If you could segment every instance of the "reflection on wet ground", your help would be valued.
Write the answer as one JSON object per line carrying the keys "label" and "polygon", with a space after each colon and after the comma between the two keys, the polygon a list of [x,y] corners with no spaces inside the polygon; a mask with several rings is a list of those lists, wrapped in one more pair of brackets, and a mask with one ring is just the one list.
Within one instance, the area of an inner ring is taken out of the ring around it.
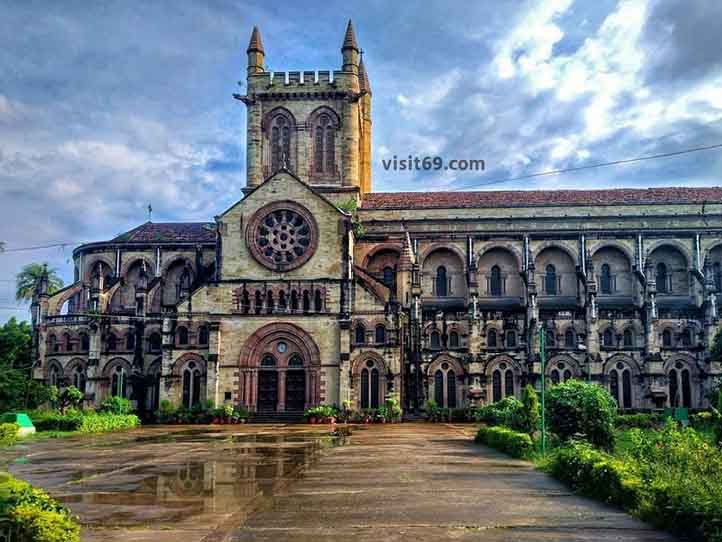
{"label": "reflection on wet ground", "polygon": [[330,435],[327,427],[291,426],[258,426],[149,428],[120,435],[39,441],[14,448],[15,457],[3,456],[13,474],[45,489],[69,506],[81,519],[84,541],[171,540],[175,542],[224,540],[224,532],[243,523],[248,515],[267,500],[280,493],[317,459],[322,450],[343,444],[346,437]]}

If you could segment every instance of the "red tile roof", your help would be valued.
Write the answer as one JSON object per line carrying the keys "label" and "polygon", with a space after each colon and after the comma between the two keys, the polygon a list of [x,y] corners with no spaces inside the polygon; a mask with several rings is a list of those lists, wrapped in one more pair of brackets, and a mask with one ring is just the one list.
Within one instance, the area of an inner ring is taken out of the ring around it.
{"label": "red tile roof", "polygon": [[162,242],[186,242],[209,243],[215,242],[215,225],[212,223],[158,223],[146,222],[146,223],[118,236],[111,241],[115,243],[140,243],[147,242],[151,243]]}
{"label": "red tile roof", "polygon": [[598,206],[648,204],[722,203],[722,187],[697,188],[683,187],[666,187],[662,188],[630,189],[525,191],[478,191],[456,192],[415,192],[369,193],[363,196],[361,209],[413,209],[470,208],[484,208],[571,205],[589,205]]}

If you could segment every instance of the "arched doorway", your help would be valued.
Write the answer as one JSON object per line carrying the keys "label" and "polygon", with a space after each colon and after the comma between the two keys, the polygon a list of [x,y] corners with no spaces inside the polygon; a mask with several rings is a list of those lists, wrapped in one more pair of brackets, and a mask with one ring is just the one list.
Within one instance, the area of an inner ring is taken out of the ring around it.
{"label": "arched doorway", "polygon": [[320,383],[320,355],[316,345],[307,333],[295,325],[286,323],[276,323],[265,326],[257,331],[248,339],[241,353],[239,382],[241,402],[250,409],[261,412],[298,412],[322,402]]}

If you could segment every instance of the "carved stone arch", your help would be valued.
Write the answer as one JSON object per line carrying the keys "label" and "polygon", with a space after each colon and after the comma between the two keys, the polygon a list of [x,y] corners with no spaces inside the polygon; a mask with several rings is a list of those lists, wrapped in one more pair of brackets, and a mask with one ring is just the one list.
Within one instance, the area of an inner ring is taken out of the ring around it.
{"label": "carved stone arch", "polygon": [[[582,373],[580,365],[574,357],[564,354],[560,354],[552,357],[545,365],[545,374],[547,377],[551,375],[551,372],[555,369],[563,373],[567,369],[571,370],[572,377],[580,377]],[[562,370],[559,366],[560,362],[564,364],[564,369]]]}
{"label": "carved stone arch", "polygon": [[353,376],[359,376],[366,361],[371,360],[377,364],[381,374],[386,375],[388,370],[388,366],[383,357],[375,351],[363,350],[356,356],[354,358],[351,365],[351,371]]}
{"label": "carved stone arch", "polygon": [[419,257],[419,266],[423,271],[425,261],[430,255],[439,250],[448,250],[456,255],[460,260],[462,264],[463,272],[466,273],[468,269],[466,256],[454,243],[438,242],[430,245],[424,248]]}
{"label": "carved stone arch", "polygon": [[185,353],[173,362],[171,366],[170,373],[173,377],[180,379],[181,378],[183,369],[191,362],[197,363],[201,370],[202,375],[205,376],[207,371],[207,367],[206,360],[201,355],[194,353]]}
{"label": "carved stone arch", "polygon": [[630,251],[628,247],[621,243],[610,240],[603,240],[593,243],[589,252],[592,259],[596,254],[596,253],[605,248],[618,250],[627,258],[630,268],[630,270],[635,263],[635,259],[634,254]]}
{"label": "carved stone arch", "polygon": [[685,261],[686,268],[690,270],[693,266],[694,259],[692,254],[684,244],[674,239],[660,239],[654,241],[650,246],[645,249],[645,255],[644,260],[645,264],[650,256],[658,249],[668,246],[679,251]]}
{"label": "carved stone arch", "polygon": [[523,373],[523,369],[520,363],[512,357],[505,354],[500,354],[489,359],[485,365],[484,372],[489,378],[492,374],[492,373],[500,364],[505,363],[512,369],[514,373],[518,376]]}
{"label": "carved stone arch", "polygon": [[58,359],[52,358],[44,365],[44,370],[43,375],[45,380],[47,381],[49,377],[51,369],[54,367],[59,369],[58,373],[61,379],[63,379],[65,372],[62,363]]}
{"label": "carved stone arch", "polygon": [[630,369],[634,377],[641,373],[641,369],[638,362],[631,356],[624,354],[614,354],[603,363],[603,372],[606,376],[613,369],[614,369],[617,363],[621,362],[627,365]]}
{"label": "carved stone arch", "polygon": [[146,371],[146,375],[153,375],[157,372],[161,373],[162,369],[162,357],[158,357],[148,364]]}
{"label": "carved stone arch", "polygon": [[674,367],[677,362],[680,362],[686,365],[686,368],[690,369],[693,376],[698,376],[700,371],[694,356],[682,353],[675,353],[666,360],[663,366],[666,375]]}
{"label": "carved stone arch", "polygon": [[291,111],[285,107],[281,106],[277,106],[272,109],[264,114],[262,118],[262,123],[261,128],[265,133],[270,126],[272,119],[278,115],[283,115],[291,122],[294,129],[297,123],[295,117]]}
{"label": "carved stone arch", "polygon": [[457,378],[459,378],[465,375],[466,371],[461,363],[453,356],[446,354],[440,354],[430,363],[426,371],[427,376],[431,378],[435,375],[436,370],[440,369],[443,363],[448,363],[451,369],[455,371]]}
{"label": "carved stone arch", "polygon": [[701,259],[703,265],[707,263],[713,263],[709,261],[711,254],[715,249],[722,248],[722,241],[715,241],[704,250]]}
{"label": "carved stone arch", "polygon": [[65,368],[64,375],[65,379],[72,382],[72,377],[75,370],[78,366],[82,367],[83,371],[86,371],[87,367],[86,361],[81,358],[77,357],[70,360],[67,364]]}
{"label": "carved stone arch", "polygon": [[96,264],[100,262],[107,266],[113,274],[114,272],[115,263],[111,257],[100,254],[93,254],[88,256],[88,261],[83,261],[83,275],[80,279],[85,282],[91,282],[93,272],[94,274]]}
{"label": "carved stone arch", "polygon": [[269,343],[277,339],[292,340],[304,356],[304,361],[312,366],[320,366],[321,362],[319,349],[312,337],[304,330],[295,324],[279,322],[265,325],[250,336],[242,348],[239,363],[241,367],[253,368],[258,366],[263,348]]}
{"label": "carved stone arch", "polygon": [[563,252],[570,257],[574,266],[579,265],[577,253],[564,244],[554,240],[548,240],[550,241],[545,241],[539,244],[535,250],[531,251],[531,261],[535,262],[541,253],[550,248],[556,248]]}
{"label": "carved stone arch", "polygon": [[165,278],[167,274],[171,267],[175,266],[178,262],[183,262],[187,268],[189,268],[191,275],[191,282],[196,278],[197,272],[196,267],[192,260],[186,256],[181,255],[177,255],[163,263],[161,267],[161,277]]}
{"label": "carved stone arch", "polygon": [[[263,150],[264,178],[269,177],[278,171],[284,164],[283,155],[285,151],[281,150],[274,165],[273,133],[273,123],[281,116],[288,125],[288,141],[287,156],[285,156],[285,163],[288,169],[292,171],[296,169],[298,163],[297,156],[297,122],[295,117],[291,111],[282,106],[278,106],[264,114],[261,125],[264,141]],[[286,147],[284,140],[279,140],[280,147]]]}
{"label": "carved stone arch", "polygon": [[392,251],[396,252],[401,257],[402,248],[399,243],[381,243],[374,246],[363,258],[361,267],[365,270],[368,268],[369,263],[374,256],[378,253],[384,251]]}
{"label": "carved stone arch", "polygon": [[315,124],[318,118],[323,114],[328,114],[334,124],[334,128],[338,129],[341,127],[342,123],[341,117],[338,114],[334,109],[327,105],[321,105],[315,109],[308,115],[307,120],[307,126],[311,127]]}
{"label": "carved stone arch", "polygon": [[484,245],[477,253],[477,261],[481,259],[485,254],[493,250],[502,250],[511,254],[516,261],[517,271],[521,271],[523,259],[521,253],[513,243],[496,242],[492,242]]}
{"label": "carved stone arch", "polygon": [[48,315],[58,315],[66,301],[67,301],[77,294],[83,292],[83,286],[81,282],[78,282],[73,285],[63,290],[50,298],[48,305]]}
{"label": "carved stone arch", "polygon": [[154,265],[153,260],[146,256],[134,256],[133,258],[129,259],[121,265],[121,271],[120,276],[124,281],[127,279],[127,275],[129,271],[136,263],[141,262],[145,262],[146,266],[146,271],[150,279],[154,275],[155,263]]}

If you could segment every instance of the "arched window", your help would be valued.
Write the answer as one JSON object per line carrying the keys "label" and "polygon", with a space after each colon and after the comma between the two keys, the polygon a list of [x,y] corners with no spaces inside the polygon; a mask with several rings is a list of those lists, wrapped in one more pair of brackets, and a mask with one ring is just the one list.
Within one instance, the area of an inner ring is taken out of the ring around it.
{"label": "arched window", "polygon": [[60,348],[55,335],[50,335],[48,338],[48,348],[50,352],[59,352]]}
{"label": "arched window", "polygon": [[276,365],[276,360],[272,355],[268,354],[267,354],[262,358],[261,362],[261,366],[264,367],[275,367]]}
{"label": "arched window", "polygon": [[433,349],[440,349],[441,346],[440,341],[440,336],[438,332],[437,331],[433,331],[430,336],[430,341],[432,350]]}
{"label": "arched window", "polygon": [[263,296],[260,290],[256,290],[255,292],[254,301],[254,306],[255,314],[261,314],[263,305]]}
{"label": "arched window", "polygon": [[560,375],[558,370],[554,368],[551,372],[551,380],[553,385],[559,384],[560,380]]}
{"label": "arched window", "polygon": [[690,377],[690,373],[688,369],[683,369],[681,372],[681,378],[682,400],[682,406],[685,408],[691,408],[691,392]]}
{"label": "arched window", "polygon": [[275,306],[275,303],[273,294],[272,290],[268,290],[266,294],[266,310],[267,314],[273,314]]}
{"label": "arched window", "polygon": [[669,399],[671,407],[678,407],[680,403],[679,390],[679,385],[677,373],[676,369],[671,369],[668,376],[669,384]]}
{"label": "arched window", "polygon": [[276,172],[284,166],[288,169],[292,170],[291,140],[293,133],[293,126],[289,118],[282,114],[277,114],[272,119],[270,125],[271,161],[271,174]]}
{"label": "arched window", "polygon": [[435,288],[437,297],[444,297],[448,296],[448,286],[447,271],[445,266],[439,266],[437,269],[436,279],[435,280]]}
{"label": "arched window", "polygon": [[357,324],[355,330],[355,343],[358,344],[364,344],[365,342],[365,327],[361,324]]}
{"label": "arched window", "polygon": [[447,379],[447,408],[456,408],[457,404],[456,399],[456,384],[455,373],[453,370],[449,370],[446,375]]}
{"label": "arched window", "polygon": [[199,328],[198,339],[199,344],[203,345],[207,345],[209,342],[209,331],[207,326],[202,326]]}
{"label": "arched window", "polygon": [[719,262],[715,262],[712,267],[713,269],[713,277],[715,288],[718,293],[722,293],[722,266]]}
{"label": "arched window", "polygon": [[162,345],[161,336],[159,333],[155,332],[150,335],[149,340],[149,348],[150,352],[157,352],[161,350],[161,343]]}
{"label": "arched window", "polygon": [[514,397],[514,376],[512,370],[508,369],[505,374],[505,397]]}
{"label": "arched window", "polygon": [[178,343],[180,345],[187,345],[189,342],[189,337],[187,328],[183,326],[179,326],[177,329]]}
{"label": "arched window", "polygon": [[383,270],[383,281],[384,285],[390,289],[392,289],[394,285],[395,279],[395,274],[393,268],[389,266],[385,266]]}
{"label": "arched window", "polygon": [[129,351],[133,351],[135,348],[135,334],[133,330],[130,330],[126,336],[126,350]]}
{"label": "arched window", "polygon": [[383,344],[386,342],[385,327],[380,324],[375,327],[375,342],[378,344]]}
{"label": "arched window", "polygon": [[72,375],[72,385],[82,392],[85,393],[86,379],[85,371],[82,365],[79,364],[75,366]]}
{"label": "arched window", "polygon": [[379,371],[375,366],[371,371],[371,388],[370,392],[371,398],[371,408],[379,408],[380,404],[379,395]]}
{"label": "arched window", "polygon": [[324,113],[318,117],[314,132],[314,170],[318,173],[324,173],[328,175],[335,173],[335,136],[336,130],[332,119],[329,114]]}
{"label": "arched window", "polygon": [[298,310],[299,306],[298,296],[298,292],[296,290],[292,290],[291,293],[291,310],[294,311]]}
{"label": "arched window", "polygon": [[361,409],[369,409],[369,400],[370,392],[369,388],[370,384],[370,376],[368,368],[364,368],[361,372]]}
{"label": "arched window", "polygon": [[565,342],[565,347],[568,348],[574,348],[576,347],[575,342],[575,338],[574,331],[570,328],[568,328],[565,332],[564,340]]}
{"label": "arched window", "polygon": [[557,276],[555,266],[551,264],[546,266],[544,281],[546,295],[557,295]]}
{"label": "arched window", "polygon": [[604,263],[601,267],[600,282],[600,292],[603,294],[612,294],[612,281],[611,270],[609,264]]}
{"label": "arched window", "polygon": [[61,379],[60,377],[61,373],[61,368],[54,364],[50,366],[49,375],[49,382],[48,382],[50,386],[54,386],[59,388],[61,384]]}
{"label": "arched window", "polygon": [[552,330],[547,330],[545,334],[545,345],[547,348],[551,348],[555,347],[556,337],[555,332]]}
{"label": "arched window", "polygon": [[317,289],[314,293],[314,311],[319,312],[321,312],[323,307],[321,291]]}
{"label": "arched window", "polygon": [[452,348],[459,348],[460,345],[459,340],[459,336],[457,332],[456,331],[452,331],[449,336],[449,347]]}
{"label": "arched window", "polygon": [[502,280],[501,271],[498,265],[494,265],[491,269],[490,279],[490,296],[503,296],[503,287]]}
{"label": "arched window", "polygon": [[671,292],[666,264],[659,262],[656,268],[656,288],[658,293],[666,294]]}
{"label": "arched window", "polygon": [[248,314],[250,311],[251,304],[250,299],[249,292],[245,289],[242,294],[241,301],[241,307],[243,314]]}
{"label": "arched window", "polygon": [[122,365],[117,365],[112,373],[111,382],[111,395],[119,397],[127,398],[127,375],[125,369]]}
{"label": "arched window", "polygon": [[564,382],[566,382],[572,378],[572,374],[570,370],[568,369],[564,371],[563,376]]}
{"label": "arched window", "polygon": [[495,329],[490,329],[487,333],[487,347],[490,348],[497,348],[497,333]]}
{"label": "arched window", "polygon": [[517,345],[517,335],[515,331],[513,330],[508,330],[506,333],[506,346],[509,348],[515,348]]}
{"label": "arched window", "polygon": [[304,313],[308,313],[310,310],[310,294],[308,290],[304,290],[303,293],[302,298],[302,302],[303,304],[302,309]]}
{"label": "arched window", "polygon": [[672,347],[672,334],[670,330],[669,329],[665,329],[662,334],[662,346],[667,348]]}
{"label": "arched window", "polygon": [[602,338],[602,346],[609,347],[615,346],[614,345],[614,335],[611,329],[607,328],[603,333]]}
{"label": "arched window", "polygon": [[614,368],[610,373],[610,393],[617,403],[618,407],[621,407],[621,403],[619,393],[619,380],[617,371]]}
{"label": "arched window", "polygon": [[108,335],[107,342],[107,350],[112,352],[116,350],[117,348],[117,339],[115,335],[111,333],[111,334]]}
{"label": "arched window", "polygon": [[90,346],[90,342],[89,337],[86,333],[81,333],[80,337],[81,339],[81,350],[84,351],[88,351]]}
{"label": "arched window", "polygon": [[285,291],[281,290],[279,293],[279,297],[278,304],[279,311],[286,312],[287,312],[287,299]]}
{"label": "arched window", "polygon": [[634,345],[634,336],[633,332],[631,328],[628,328],[624,330],[623,337],[623,343],[625,347],[633,347]]}
{"label": "arched window", "polygon": [[631,373],[629,369],[625,369],[622,374],[622,383],[623,399],[622,404],[623,408],[627,409],[632,407],[632,402],[631,395],[632,391],[631,384]]}
{"label": "arched window", "polygon": [[64,333],[64,348],[66,352],[72,352],[73,350],[73,343],[70,334],[66,333],[65,335]]}
{"label": "arched window", "polygon": [[438,406],[443,407],[444,403],[444,394],[443,377],[443,373],[440,368],[435,372],[434,379],[434,399]]}
{"label": "arched window", "polygon": [[190,408],[200,403],[201,393],[201,372],[194,361],[191,361],[186,367],[183,372],[183,404],[186,408]]}
{"label": "arched window", "polygon": [[682,346],[689,347],[692,345],[692,340],[693,330],[691,329],[685,329],[683,333],[681,335],[681,340]]}
{"label": "arched window", "polygon": [[497,369],[492,373],[492,398],[493,402],[499,402],[502,398],[501,370]]}

